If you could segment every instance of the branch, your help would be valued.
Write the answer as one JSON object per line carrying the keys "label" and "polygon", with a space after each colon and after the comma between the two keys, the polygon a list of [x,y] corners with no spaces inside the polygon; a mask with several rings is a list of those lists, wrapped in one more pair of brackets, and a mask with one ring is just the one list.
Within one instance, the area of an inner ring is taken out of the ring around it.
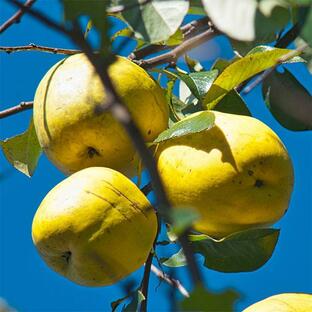
{"label": "branch", "polygon": [[[275,45],[276,48],[285,48],[295,40],[299,34],[302,26],[297,23],[291,28],[285,34],[278,39]],[[251,87],[246,88],[247,90],[244,89],[246,86],[254,77],[252,77],[248,79],[236,88],[236,91],[240,93],[241,92],[243,91],[243,94],[247,94],[265,78],[269,75],[265,73],[268,71],[272,72],[275,68],[277,66],[274,66],[274,67],[268,70],[261,74],[261,73],[256,75],[262,75],[266,74],[264,78],[259,79],[259,82],[253,82]],[[281,64],[278,60],[277,65]]]}
{"label": "branch", "polygon": [[145,60],[133,61],[142,67],[146,69],[150,68],[166,63],[176,62],[178,58],[184,54],[188,51],[195,48],[200,45],[209,40],[220,34],[217,30],[212,28],[207,30],[202,33],[188,39],[183,42],[178,46],[172,50],[166,53],[153,57],[149,59]]}
{"label": "branch", "polygon": [[33,106],[33,102],[31,101],[27,102],[22,102],[19,104],[13,107],[6,109],[2,111],[0,111],[0,119],[4,118],[8,116],[12,115],[25,110],[31,109]]}
{"label": "branch", "polygon": [[163,280],[178,290],[183,296],[188,298],[190,295],[189,293],[184,287],[179,280],[177,280],[169,276],[169,275],[162,271],[152,264],[151,266],[151,270],[159,279]]}
{"label": "branch", "polygon": [[[200,30],[207,29],[212,26],[209,23],[209,18],[207,17],[203,17],[203,18],[193,21],[179,28],[183,32],[183,36],[185,40],[189,38],[194,35],[194,34]],[[127,57],[132,60],[137,59],[135,60],[141,59],[151,54],[156,53],[160,51],[171,49],[177,46],[172,46],[152,44],[138,50],[138,51],[133,52]]]}
{"label": "branch", "polygon": [[[143,138],[138,128],[131,118],[130,112],[125,104],[121,100],[108,74],[108,60],[101,57],[101,55],[93,53],[92,49],[81,32],[78,23],[73,21],[73,29],[69,30],[58,24],[37,10],[26,8],[16,0],[10,0],[10,2],[21,8],[25,8],[26,12],[44,24],[64,34],[82,49],[94,67],[105,89],[106,99],[106,103],[100,104],[99,108],[104,111],[109,109],[113,116],[122,124],[140,155],[143,163],[149,172],[157,200],[159,204],[158,208],[163,217],[170,221],[170,212],[171,207],[158,172],[156,164],[152,155],[147,147]],[[188,243],[187,234],[186,232],[179,239],[185,254],[194,284],[202,284],[201,275],[193,254]]]}
{"label": "branch", "polygon": [[43,46],[30,43],[30,44],[25,46],[5,47],[0,47],[0,51],[3,51],[7,53],[10,53],[22,51],[35,51],[46,52],[56,54],[61,54],[70,55],[79,53],[83,52],[81,50],[69,49],[58,48],[52,47]]}
{"label": "branch", "polygon": [[147,310],[148,292],[149,285],[149,281],[152,263],[153,257],[154,256],[153,252],[150,252],[150,253],[145,264],[144,273],[141,286],[141,291],[144,297],[144,299],[141,303],[140,308],[140,312],[146,312]]}
{"label": "branch", "polygon": [[301,53],[302,51],[308,47],[308,44],[306,43],[304,44],[296,49],[297,50],[293,50],[283,56],[277,60],[276,65],[265,71],[260,75],[259,75],[257,79],[255,80],[248,86],[244,89],[243,94],[247,94],[251,91],[257,86],[265,79],[275,70],[277,66],[285,62]]}
{"label": "branch", "polygon": [[[0,27],[0,34],[10,27],[12,25],[16,23],[19,23],[26,10],[24,8],[20,8],[13,16],[3,23]],[[24,5],[24,7],[30,8],[36,0],[27,0]]]}

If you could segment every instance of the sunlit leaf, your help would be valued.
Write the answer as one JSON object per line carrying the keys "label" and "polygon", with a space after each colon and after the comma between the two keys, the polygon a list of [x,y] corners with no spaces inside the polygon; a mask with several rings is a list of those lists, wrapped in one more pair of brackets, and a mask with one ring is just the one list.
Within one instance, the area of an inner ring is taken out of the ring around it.
{"label": "sunlit leaf", "polygon": [[191,294],[189,298],[185,298],[180,304],[180,308],[179,311],[190,311],[213,312],[230,312],[234,311],[234,305],[236,300],[240,297],[237,291],[229,289],[230,290],[225,290],[221,292],[211,292],[201,286],[197,286]]}
{"label": "sunlit leaf", "polygon": [[204,101],[205,106],[210,109],[211,109],[231,90],[238,85],[244,81],[265,70],[271,67],[276,65],[279,61],[281,57],[294,50],[283,49],[273,48],[272,49],[260,52],[249,54],[233,63],[224,69],[224,70],[216,79],[206,95]]}
{"label": "sunlit leaf", "polygon": [[[128,25],[134,30],[136,37],[145,41],[152,43],[157,43],[163,41],[165,41],[175,33],[181,24],[189,8],[189,2],[182,0],[171,0],[167,1],[155,0],[154,1],[144,4],[136,6],[131,9],[125,10],[122,14],[123,18]],[[140,1],[132,1],[123,0],[125,1],[118,1],[126,6]]]}
{"label": "sunlit leaf", "polygon": [[182,248],[180,250],[169,258],[165,258],[161,259],[163,265],[167,266],[168,267],[180,267],[185,266],[187,265],[187,261]]}
{"label": "sunlit leaf", "polygon": [[202,4],[202,0],[192,0],[191,2],[190,0],[190,5],[188,13],[190,14],[199,15],[206,15],[205,9],[204,8]]}
{"label": "sunlit leaf", "polygon": [[21,134],[11,138],[5,140],[0,142],[3,152],[8,161],[18,170],[28,176],[32,176],[33,174],[42,151],[38,141],[34,126],[33,121],[31,121],[28,130]]}
{"label": "sunlit leaf", "polygon": [[264,80],[262,90],[265,101],[272,114],[285,128],[296,131],[308,130],[312,130],[312,97],[309,93],[287,69],[284,69],[284,73],[280,73],[276,71],[273,72]]}
{"label": "sunlit leaf", "polygon": [[170,128],[162,132],[154,141],[154,143],[158,143],[177,137],[179,137],[207,130],[214,126],[215,117],[213,113],[206,111],[202,111],[193,116],[188,117],[176,123]]}
{"label": "sunlit leaf", "polygon": [[204,237],[202,234],[199,240],[196,236],[198,235],[190,236],[190,238],[194,252],[199,253],[204,256],[204,265],[208,268],[218,271],[225,272],[244,272],[253,271],[264,265],[271,257],[277,242],[279,234],[279,230],[273,229],[252,229],[235,233],[219,240],[214,239],[208,236]]}

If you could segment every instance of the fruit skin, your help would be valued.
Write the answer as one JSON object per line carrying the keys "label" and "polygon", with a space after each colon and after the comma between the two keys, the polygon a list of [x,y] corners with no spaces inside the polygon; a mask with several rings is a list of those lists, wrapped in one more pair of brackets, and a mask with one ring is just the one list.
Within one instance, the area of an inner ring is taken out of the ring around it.
{"label": "fruit skin", "polygon": [[234,232],[246,229],[266,226],[274,223],[281,218],[287,209],[293,186],[293,168],[286,149],[276,134],[268,127],[260,121],[252,117],[213,112],[215,119],[215,126],[208,130],[172,139],[159,144],[157,151],[157,165],[169,198],[176,207],[194,207],[201,215],[201,219],[195,223],[194,229],[217,238],[223,237]]}
{"label": "fruit skin", "polygon": [[95,167],[85,169],[74,174],[64,180],[51,190],[44,199],[38,209],[33,220],[32,229],[33,240],[40,255],[52,269],[76,283],[87,286],[100,286],[113,284],[139,268],[145,261],[152,247],[157,231],[157,222],[156,215],[150,203],[141,191],[130,180],[120,173],[108,168]]}
{"label": "fruit skin", "polygon": [[[105,93],[101,82],[92,65],[84,54],[76,54],[60,61],[49,70],[41,81],[36,92],[34,102],[34,124],[39,141],[49,159],[64,173],[69,174],[87,167],[96,166],[109,167],[129,175],[134,174],[136,163],[135,150],[123,127],[113,117],[110,112],[99,112],[98,105],[105,102]],[[117,61],[109,67],[109,74],[121,98],[129,109],[144,138],[148,142],[157,137],[159,133],[166,129],[168,124],[168,107],[162,89],[142,68],[123,57],[117,57]]]}
{"label": "fruit skin", "polygon": [[275,295],[258,302],[246,308],[243,312],[308,312],[312,311],[312,294],[296,293],[285,293],[283,294]]}

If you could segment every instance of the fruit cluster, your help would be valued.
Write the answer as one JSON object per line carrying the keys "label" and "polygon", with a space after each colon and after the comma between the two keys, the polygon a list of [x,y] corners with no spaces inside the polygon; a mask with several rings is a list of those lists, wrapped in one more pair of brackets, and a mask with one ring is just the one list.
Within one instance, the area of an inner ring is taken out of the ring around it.
{"label": "fruit cluster", "polygon": [[[73,281],[82,285],[95,286],[112,284],[139,268],[145,261],[153,245],[157,231],[157,221],[155,211],[147,199],[137,186],[129,180],[136,172],[139,158],[126,133],[109,112],[99,109],[106,98],[103,85],[91,65],[83,54],[77,54],[63,60],[52,67],[39,84],[34,100],[34,122],[39,142],[49,159],[63,172],[71,175],[50,191],[41,204],[34,218],[32,232],[34,242],[40,254],[51,268]],[[213,111],[215,122],[211,129],[178,137],[159,143],[155,153],[158,169],[169,198],[174,207],[192,207],[200,213],[200,219],[194,223],[194,230],[218,238],[243,230],[271,225],[281,218],[287,209],[293,185],[293,169],[286,149],[276,134],[262,122],[251,117]],[[161,88],[144,70],[125,58],[120,57],[109,67],[109,74],[121,98],[128,107],[146,142],[151,142],[168,127],[169,114],[167,104]],[[199,112],[187,117],[191,119]]]}

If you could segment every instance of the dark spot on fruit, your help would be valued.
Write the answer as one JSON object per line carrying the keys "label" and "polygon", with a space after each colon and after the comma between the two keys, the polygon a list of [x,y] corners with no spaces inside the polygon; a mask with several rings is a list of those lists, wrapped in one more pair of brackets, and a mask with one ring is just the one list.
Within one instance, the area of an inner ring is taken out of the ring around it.
{"label": "dark spot on fruit", "polygon": [[263,161],[259,161],[259,164],[262,165],[263,165]]}
{"label": "dark spot on fruit", "polygon": [[152,131],[151,130],[150,128],[147,133],[149,135],[150,135]]}
{"label": "dark spot on fruit", "polygon": [[251,170],[248,170],[247,172],[249,176],[251,176],[255,173]]}
{"label": "dark spot on fruit", "polygon": [[95,156],[99,156],[100,154],[95,148],[91,147],[87,147],[87,151],[88,155],[89,158],[93,158]]}
{"label": "dark spot on fruit", "polygon": [[263,186],[263,184],[264,184],[262,180],[258,179],[255,181],[255,182],[254,186],[259,188]]}
{"label": "dark spot on fruit", "polygon": [[269,193],[268,196],[269,197],[273,196]]}
{"label": "dark spot on fruit", "polygon": [[65,259],[65,260],[68,264],[69,262],[72,254],[71,251],[67,251],[63,253],[61,257]]}
{"label": "dark spot on fruit", "polygon": [[242,183],[242,181],[237,182],[241,185]]}

